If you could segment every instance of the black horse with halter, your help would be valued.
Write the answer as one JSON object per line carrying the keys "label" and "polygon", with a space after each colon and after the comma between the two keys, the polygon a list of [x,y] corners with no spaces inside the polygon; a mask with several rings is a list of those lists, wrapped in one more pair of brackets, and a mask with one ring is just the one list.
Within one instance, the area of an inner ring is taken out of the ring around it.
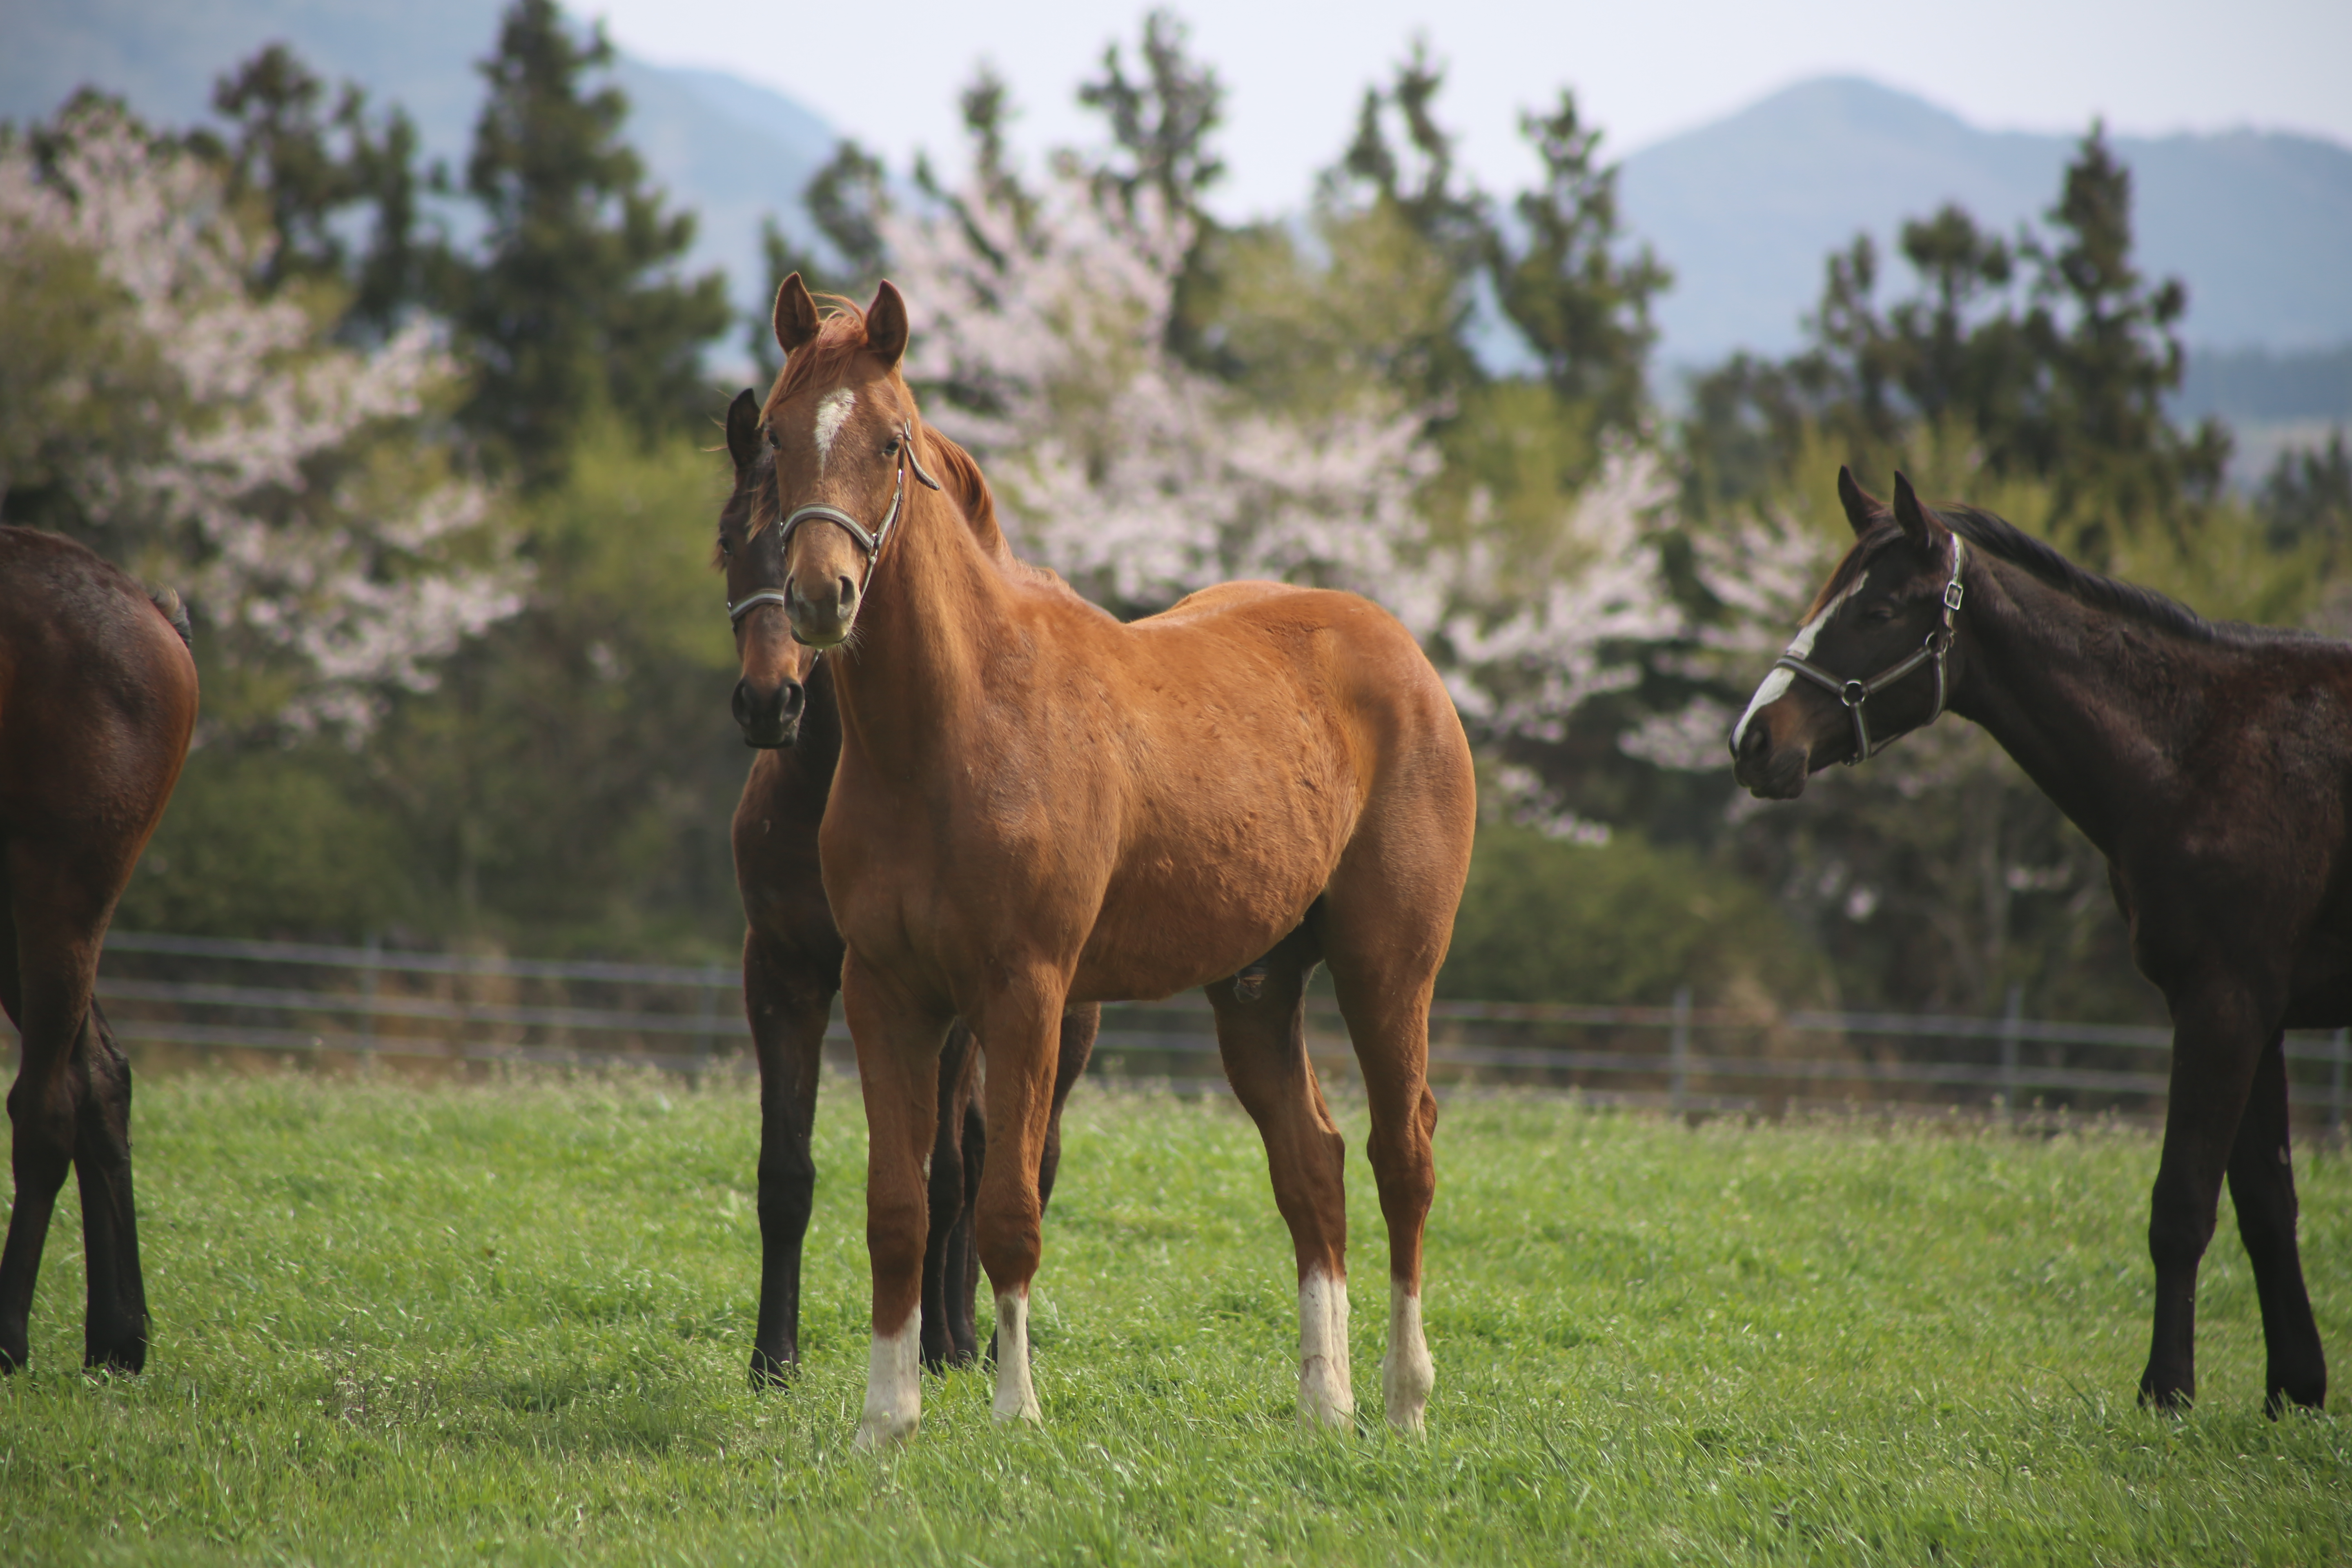
{"label": "black horse with halter", "polygon": [[1787,652],[1776,659],[1774,668],[1783,668],[1836,695],[1851,715],[1855,739],[1854,753],[1846,760],[1847,765],[1856,765],[1909,731],[1897,731],[1873,744],[1864,708],[1868,700],[1932,660],[1936,683],[1935,702],[1927,717],[1911,729],[1924,728],[1942,714],[1947,698],[1946,664],[1954,636],[1955,618],[1963,603],[1964,590],[1961,575],[1966,546],[1958,532],[1951,533],[1952,565],[1941,596],[1941,624],[1928,634],[1922,647],[1892,666],[1867,679],[1843,679],[1801,657]]}

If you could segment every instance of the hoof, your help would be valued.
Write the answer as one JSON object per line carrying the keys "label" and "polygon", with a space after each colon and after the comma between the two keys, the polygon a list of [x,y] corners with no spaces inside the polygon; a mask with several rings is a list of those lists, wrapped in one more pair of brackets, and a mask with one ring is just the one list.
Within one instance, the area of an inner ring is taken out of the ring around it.
{"label": "hoof", "polygon": [[755,1391],[785,1386],[796,1376],[798,1369],[796,1356],[779,1357],[763,1350],[755,1349],[751,1359],[749,1373],[750,1384]]}
{"label": "hoof", "polygon": [[858,1452],[879,1452],[900,1446],[910,1440],[919,1427],[919,1415],[868,1416],[861,1421],[854,1438],[853,1447]]}
{"label": "hoof", "polygon": [[1033,1394],[1013,1408],[992,1407],[992,1416],[997,1424],[1003,1426],[1024,1424],[1034,1426],[1043,1426],[1042,1411]]}

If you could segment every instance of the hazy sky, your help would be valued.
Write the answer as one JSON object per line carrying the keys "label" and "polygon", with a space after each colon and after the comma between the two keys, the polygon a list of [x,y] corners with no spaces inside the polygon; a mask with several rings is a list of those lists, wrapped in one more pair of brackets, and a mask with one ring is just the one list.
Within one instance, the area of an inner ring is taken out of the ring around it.
{"label": "hazy sky", "polygon": [[[1615,156],[1739,108],[1785,84],[1824,73],[1857,73],[1916,92],[1990,128],[2076,132],[2099,113],[2117,131],[2145,133],[2242,125],[2308,131],[2352,143],[2352,0],[1943,0],[1935,5],[1876,0],[1359,0],[1343,7],[1271,0],[1188,0],[1174,9],[1191,25],[1193,52],[1215,66],[1228,93],[1223,144],[1230,174],[1214,205],[1227,217],[1293,208],[1345,143],[1363,86],[1387,74],[1418,33],[1450,68],[1441,113],[1461,133],[1463,159],[1489,188],[1515,188],[1532,163],[1517,137],[1517,115],[1570,84]],[[1059,0],[892,0],[872,7],[803,6],[770,0],[583,0],[624,47],[656,63],[718,67],[788,93],[901,168],[918,145],[960,167],[954,94],[984,58],[1011,82],[1023,112],[1015,137],[1027,149],[1091,140],[1097,131],[1073,96],[1113,35],[1132,43],[1144,8]]]}

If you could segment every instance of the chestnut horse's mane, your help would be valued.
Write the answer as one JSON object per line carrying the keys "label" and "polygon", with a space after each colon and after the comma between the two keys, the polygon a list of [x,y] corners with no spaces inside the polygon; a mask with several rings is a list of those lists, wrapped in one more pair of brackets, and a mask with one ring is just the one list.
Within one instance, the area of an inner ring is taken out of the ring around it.
{"label": "chestnut horse's mane", "polygon": [[[1949,504],[1934,507],[1931,513],[1970,544],[2019,567],[2085,605],[2153,628],[2202,643],[2238,646],[2307,638],[2302,630],[2209,620],[2159,592],[2087,570],[1994,513],[1971,506]],[[1824,584],[1805,615],[1809,620],[1851,584],[1876,554],[1904,535],[1890,509],[1882,508]]]}

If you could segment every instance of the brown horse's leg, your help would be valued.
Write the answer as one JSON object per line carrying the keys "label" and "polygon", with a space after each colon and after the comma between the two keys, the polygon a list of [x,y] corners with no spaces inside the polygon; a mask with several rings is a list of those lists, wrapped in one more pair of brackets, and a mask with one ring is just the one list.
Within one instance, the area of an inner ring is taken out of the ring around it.
{"label": "brown horse's leg", "polygon": [[2220,1191],[2264,1042],[2274,1031],[2238,989],[2212,992],[2174,1004],[2175,1035],[2165,1138],[2152,1197],[2149,1244],[2157,1279],[2150,1353],[2139,1388],[2140,1402],[2168,1409],[2186,1405],[2194,1400],[2194,1304],[2198,1269],[2216,1221]]}
{"label": "brown horse's leg", "polygon": [[2282,1037],[2274,1035],[2262,1057],[2229,1163],[2228,1180],[2242,1238],[2252,1266],[2263,1315],[2267,1354],[2266,1411],[2275,1418],[2288,1402],[2315,1408],[2323,1406],[2326,1389],[2326,1363],[2300,1264],[2296,1235],[2297,1206],[2289,1152],[2289,1100]]}
{"label": "brown horse's leg", "polygon": [[969,1029],[959,1024],[950,1028],[940,1058],[937,1084],[939,1112],[929,1162],[927,1198],[929,1220],[924,1259],[920,1351],[924,1369],[935,1372],[949,1364],[969,1364],[978,1353],[973,1316],[972,1243],[980,1150],[970,1145],[971,1101],[977,1077],[978,1055]]}
{"label": "brown horse's leg", "polygon": [[977,1234],[980,1256],[994,1298],[996,1379],[992,1412],[999,1421],[1043,1419],[1032,1377],[1026,1329],[1030,1290],[1042,1254],[1042,1210],[1037,1182],[1052,1117],[1065,983],[1061,975],[1040,973],[1012,982],[990,999],[982,1015],[973,1020],[985,1057],[986,1118],[991,1152],[982,1173]]}
{"label": "brown horse's leg", "polygon": [[137,1242],[131,1163],[131,1070],[94,997],[77,1062],[83,1079],[74,1159],[83,1212],[87,1288],[85,1365],[137,1373],[144,1368],[148,1320]]}
{"label": "brown horse's leg", "polygon": [[1294,1240],[1300,1312],[1299,1409],[1302,1421],[1341,1426],[1351,1425],[1353,1407],[1348,1329],[1344,1142],[1322,1095],[1304,1043],[1304,989],[1318,955],[1313,934],[1303,925],[1261,961],[1265,973],[1253,980],[1254,995],[1244,995],[1234,979],[1219,982],[1205,988],[1215,1013],[1219,1048],[1228,1080],[1262,1135],[1276,1199]]}
{"label": "brown horse's leg", "polygon": [[810,1142],[825,1033],[838,972],[838,954],[810,954],[748,931],[743,963],[746,1006],[761,1074],[761,1140],[758,1171],[758,1209],[762,1237],[761,1281],[750,1375],[755,1387],[781,1383],[800,1362],[797,1337],[803,1248],[812,1210],[814,1177]]}
{"label": "brown horse's leg", "polygon": [[856,1440],[865,1449],[910,1437],[921,1418],[919,1350],[928,1213],[923,1158],[934,1141],[937,1123],[938,1063],[951,1018],[932,1013],[859,963],[853,951],[844,963],[843,998],[856,1050],[868,1127],[867,1238],[872,1274],[872,1341],[866,1396]]}
{"label": "brown horse's leg", "polygon": [[0,1371],[14,1371],[28,1360],[28,1317],[47,1230],[78,1142],[86,1080],[75,1058],[90,1014],[100,921],[71,919],[84,880],[67,868],[43,863],[18,844],[8,848],[4,889],[11,902],[5,1001],[19,1033],[19,1070],[6,1100],[13,1135],[14,1205],[0,1258]]}
{"label": "brown horse's leg", "polygon": [[1331,883],[1321,911],[1322,937],[1338,1001],[1364,1077],[1370,1122],[1368,1154],[1374,1170],[1389,1237],[1391,1289],[1388,1348],[1381,1363],[1386,1420],[1401,1432],[1422,1431],[1435,1373],[1422,1326],[1423,1237],[1436,1184],[1432,1141],[1438,1109],[1427,1083],[1429,1008],[1435,979],[1450,938],[1454,902],[1431,900],[1425,889],[1458,886],[1468,858],[1467,813],[1429,819],[1440,825],[1410,832],[1382,831],[1387,819],[1368,819]]}

